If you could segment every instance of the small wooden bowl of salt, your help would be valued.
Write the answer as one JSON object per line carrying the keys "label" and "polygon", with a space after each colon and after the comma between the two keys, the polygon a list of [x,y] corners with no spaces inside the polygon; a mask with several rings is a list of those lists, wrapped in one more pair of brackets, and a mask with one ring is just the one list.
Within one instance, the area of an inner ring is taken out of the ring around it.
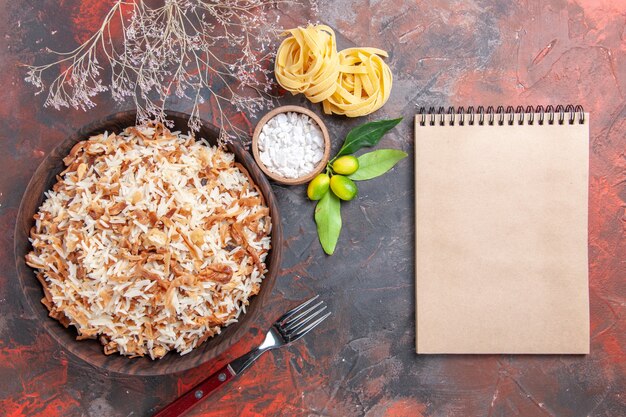
{"label": "small wooden bowl of salt", "polygon": [[261,170],[271,179],[281,184],[292,185],[302,184],[308,182],[325,169],[330,153],[330,141],[327,129],[321,119],[312,111],[300,106],[289,105],[276,108],[266,114],[258,123],[255,129],[252,140],[252,151],[255,159]]}

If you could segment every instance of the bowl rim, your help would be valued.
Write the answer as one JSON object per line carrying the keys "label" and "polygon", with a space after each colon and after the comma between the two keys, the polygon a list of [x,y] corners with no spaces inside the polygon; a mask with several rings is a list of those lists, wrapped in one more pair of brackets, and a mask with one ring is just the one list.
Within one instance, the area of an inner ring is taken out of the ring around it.
{"label": "bowl rim", "polygon": [[[330,157],[330,139],[327,127],[319,116],[311,110],[301,106],[293,105],[286,105],[277,107],[265,114],[258,122],[253,133],[251,146],[255,161],[262,171],[273,180],[279,183],[287,185],[296,185],[303,184],[311,180],[325,169]],[[322,132],[324,141],[324,153],[322,158],[313,171],[303,176],[296,178],[287,178],[270,170],[266,166],[261,160],[258,148],[258,142],[259,136],[264,125],[272,118],[279,114],[293,112],[304,114],[310,117],[319,127]]]}
{"label": "bowl rim", "polygon": [[[39,298],[43,297],[43,291],[35,276],[34,270],[25,264],[24,257],[32,247],[28,239],[30,227],[35,222],[32,218],[36,211],[31,213],[24,213],[29,193],[38,186],[39,180],[45,177],[46,165],[59,158],[66,156],[72,145],[93,135],[107,131],[117,131],[112,125],[119,122],[122,126],[119,130],[135,125],[136,110],[128,110],[111,114],[81,127],[75,130],[55,145],[51,151],[44,156],[25,187],[17,212],[13,243],[13,252],[18,282],[22,295],[34,316],[47,333],[58,343],[63,350],[92,366],[105,372],[123,375],[150,376],[159,376],[183,372],[217,359],[256,327],[264,328],[270,325],[262,307],[267,304],[280,270],[281,264],[283,240],[281,219],[276,197],[268,181],[260,170],[256,172],[255,161],[242,145],[232,142],[225,145],[228,151],[234,153],[236,159],[248,172],[250,178],[261,191],[269,209],[272,223],[271,238],[272,245],[266,260],[268,270],[263,280],[259,294],[251,297],[245,312],[240,315],[237,322],[222,328],[222,332],[183,356],[172,350],[163,359],[153,360],[146,356],[139,358],[133,358],[116,353],[111,355],[104,355],[100,342],[96,340],[76,340],[76,331],[73,325],[65,329],[57,320],[48,317],[48,311],[32,293],[36,289],[26,286],[34,281],[40,293]],[[211,123],[201,119],[201,131],[205,130],[204,138],[212,144],[219,136],[220,129]],[[166,110],[166,120],[172,120],[176,123],[189,120],[190,115],[182,112]],[[95,359],[90,357],[89,347],[84,344],[90,342],[99,344],[99,355]],[[39,207],[45,197],[43,193],[49,190],[50,185],[35,197],[35,211]],[[23,221],[28,221],[30,226],[25,230]],[[67,342],[70,335],[72,344]],[[211,340],[219,340],[211,345]],[[134,121],[126,124],[127,119]],[[200,132],[188,132],[196,135]],[[53,179],[59,173],[55,172]]]}

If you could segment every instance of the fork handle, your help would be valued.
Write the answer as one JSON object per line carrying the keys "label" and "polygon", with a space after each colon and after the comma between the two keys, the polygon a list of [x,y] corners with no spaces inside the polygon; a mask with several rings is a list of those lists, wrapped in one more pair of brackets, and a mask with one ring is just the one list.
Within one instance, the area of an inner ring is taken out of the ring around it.
{"label": "fork handle", "polygon": [[201,401],[218,388],[233,378],[237,375],[230,365],[231,364],[227,364],[204,380],[197,385],[192,389],[171,403],[154,415],[154,417],[177,417],[182,415]]}

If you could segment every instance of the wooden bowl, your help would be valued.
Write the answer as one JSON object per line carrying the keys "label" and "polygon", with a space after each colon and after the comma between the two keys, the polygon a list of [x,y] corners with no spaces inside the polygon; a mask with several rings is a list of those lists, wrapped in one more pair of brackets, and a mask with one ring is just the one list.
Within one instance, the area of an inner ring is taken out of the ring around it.
{"label": "wooden bowl", "polygon": [[[34,225],[33,216],[43,202],[44,192],[51,189],[56,180],[55,176],[64,169],[63,160],[75,143],[105,131],[120,133],[126,127],[135,125],[136,112],[132,111],[118,113],[84,127],[61,143],[44,159],[29,182],[19,208],[15,233],[14,252],[20,286],[39,323],[49,332],[52,337],[69,351],[93,366],[112,372],[136,375],[161,375],[188,370],[217,357],[248,333],[253,326],[264,328],[270,323],[262,323],[261,313],[268,301],[280,267],[282,244],[281,220],[276,199],[268,182],[247,151],[235,143],[227,144],[227,150],[235,154],[236,160],[244,166],[263,194],[270,210],[272,220],[271,249],[266,260],[268,271],[261,286],[259,294],[251,298],[245,314],[241,315],[238,322],[224,328],[221,334],[209,339],[203,344],[182,357],[176,352],[170,352],[162,359],[152,361],[149,357],[131,358],[117,354],[107,355],[103,354],[103,346],[96,340],[75,341],[77,333],[74,327],[65,328],[57,321],[49,317],[47,308],[39,302],[44,296],[42,288],[32,269],[25,264],[25,256],[32,248],[28,238],[30,229]],[[182,113],[167,111],[168,119],[174,122],[174,130],[188,131],[187,123],[189,115]],[[195,137],[203,137],[212,144],[216,144],[219,131],[216,127],[202,122],[202,127]]]}
{"label": "wooden bowl", "polygon": [[[289,105],[276,108],[264,115],[257,124],[252,139],[252,149],[254,157],[258,165],[267,176],[278,183],[289,185],[296,185],[308,182],[325,169],[326,165],[329,161],[330,149],[330,141],[328,131],[322,120],[312,111],[306,108],[299,106]],[[293,112],[305,114],[311,118],[319,127],[322,132],[324,140],[324,153],[322,158],[314,170],[310,173],[298,178],[286,178],[268,169],[261,160],[258,148],[258,139],[263,127],[270,119],[279,114],[288,112]]]}

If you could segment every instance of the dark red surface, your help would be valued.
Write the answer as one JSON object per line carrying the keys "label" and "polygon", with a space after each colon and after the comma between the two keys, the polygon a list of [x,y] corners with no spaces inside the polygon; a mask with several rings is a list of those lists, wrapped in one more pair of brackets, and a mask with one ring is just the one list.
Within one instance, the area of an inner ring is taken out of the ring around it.
{"label": "dark red surface", "polygon": [[[374,2],[321,0],[317,15],[300,6],[281,6],[282,22],[287,27],[317,19],[337,29],[339,47],[374,46],[388,50],[395,79],[391,99],[379,113],[357,120],[325,116],[335,149],[350,128],[366,120],[402,115],[407,118],[380,146],[401,148],[412,154],[412,119],[418,105],[515,105],[580,104],[591,113],[589,235],[591,322],[591,354],[586,356],[418,356],[414,354],[413,170],[408,159],[383,178],[361,184],[359,199],[343,206],[344,227],[335,256],[325,257],[316,240],[312,205],[305,199],[303,187],[276,186],[287,241],[282,268],[265,321],[269,323],[295,302],[318,292],[328,303],[334,315],[320,328],[293,346],[264,355],[255,365],[188,414],[192,416],[510,416],[626,416],[626,246],[623,239],[626,229],[626,5],[624,1],[527,1],[409,2],[382,0]],[[87,35],[106,10],[98,0],[30,1],[2,2],[0,48],[2,99],[0,106],[2,140],[0,188],[0,316],[0,416],[141,416],[150,414],[193,387],[206,376],[260,342],[262,330],[255,332],[218,360],[181,375],[145,378],[112,375],[90,367],[66,352],[34,320],[17,286],[12,251],[14,218],[26,184],[42,157],[67,135],[87,123],[124,108],[102,98],[92,112],[44,110],[42,96],[33,97],[33,89],[23,82],[24,72],[17,63],[44,59],[42,47],[66,51]],[[300,97],[281,97],[280,104],[302,104],[321,112]],[[242,126],[254,126],[255,117],[237,117]],[[185,111],[190,104],[177,101],[170,107]],[[211,104],[206,103],[204,117],[211,118]]]}

